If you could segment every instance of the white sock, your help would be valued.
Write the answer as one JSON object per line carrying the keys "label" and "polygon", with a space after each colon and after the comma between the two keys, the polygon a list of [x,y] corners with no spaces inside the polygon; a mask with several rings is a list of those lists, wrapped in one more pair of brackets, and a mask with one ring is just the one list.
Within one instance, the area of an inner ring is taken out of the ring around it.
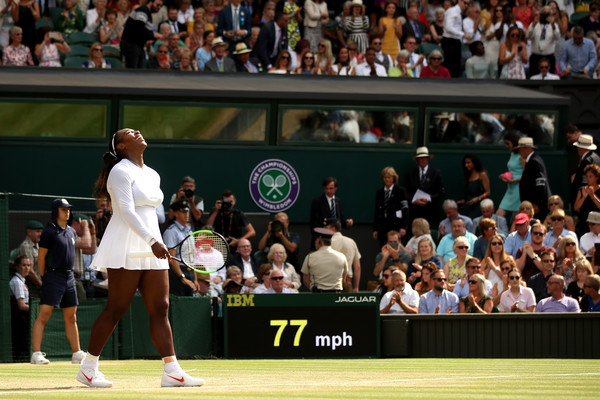
{"label": "white sock", "polygon": [[95,356],[91,354],[88,352],[87,354],[86,352],[86,357],[83,361],[82,363],[82,367],[89,368],[96,368],[98,365],[99,360],[99,356]]}
{"label": "white sock", "polygon": [[[170,356],[162,358],[164,365],[164,371],[168,373],[171,373],[180,368],[180,367],[175,356]],[[164,359],[167,358],[171,358],[174,360],[168,362]]]}

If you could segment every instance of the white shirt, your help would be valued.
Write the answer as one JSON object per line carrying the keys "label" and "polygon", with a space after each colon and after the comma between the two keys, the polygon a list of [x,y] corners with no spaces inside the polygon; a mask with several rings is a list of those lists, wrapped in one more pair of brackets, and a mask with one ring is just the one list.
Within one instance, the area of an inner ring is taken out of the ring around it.
{"label": "white shirt", "polygon": [[[539,55],[551,55],[555,53],[556,44],[560,37],[561,36],[559,27],[557,23],[549,24],[531,23],[526,33],[526,37],[531,39],[531,53]],[[542,34],[545,28],[544,40],[542,38]]]}
{"label": "white shirt", "polygon": [[[296,290],[284,287],[283,286],[282,291],[280,294],[297,294],[298,292]],[[277,294],[272,287],[268,289],[267,289],[262,292],[264,294]]]}
{"label": "white shirt", "polygon": [[545,76],[541,74],[542,73],[532,76],[531,76],[530,80],[560,80],[560,78],[559,76],[548,72]]}
{"label": "white shirt", "polygon": [[[405,283],[405,286],[401,296],[402,299],[407,305],[419,307],[419,296],[417,292],[413,289],[409,283]],[[382,298],[380,302],[380,310],[384,309],[389,304],[391,299],[393,295],[396,290],[388,291]],[[405,312],[399,304],[395,303],[389,308],[388,314],[405,314]]]}
{"label": "white shirt", "polygon": [[536,305],[535,295],[532,289],[527,287],[519,286],[520,291],[519,295],[515,297],[510,289],[501,294],[500,302],[498,308],[500,312],[508,313],[511,312],[511,307],[515,302],[519,301],[518,307],[525,309]]}
{"label": "white shirt", "polygon": [[[413,69],[413,73],[415,77],[416,78],[420,77],[420,72],[421,74],[422,67],[427,65],[426,59],[424,59],[422,65],[417,66]],[[409,65],[414,65],[417,63],[419,56],[417,53],[414,52],[410,54],[409,59]]]}
{"label": "white shirt", "polygon": [[464,36],[462,20],[462,10],[458,4],[446,10],[445,14],[444,23],[444,30],[443,37],[453,39],[461,40]]}
{"label": "white shirt", "polygon": [[580,242],[580,249],[584,255],[588,256],[592,256],[589,252],[594,246],[595,243],[600,243],[600,235],[597,235],[592,232],[588,232],[581,237]]}
{"label": "white shirt", "polygon": [[[481,41],[482,36],[481,35],[481,30],[479,26],[476,27],[476,31],[474,33],[475,27],[475,21],[469,17],[468,17],[463,20],[462,25],[463,23],[463,30],[464,32],[472,37],[473,38],[468,41],[472,42],[477,41]],[[464,37],[463,39],[463,43],[466,43],[467,41]]]}
{"label": "white shirt", "polygon": [[[359,76],[370,76],[371,72],[371,67],[367,64],[369,63],[363,62],[365,63],[359,64],[356,68],[356,75]],[[375,69],[377,77],[387,77],[387,72],[383,66],[379,64],[375,63],[374,64]]]}
{"label": "white shirt", "polygon": [[242,256],[243,270],[243,279],[255,277],[250,260],[249,261],[245,261]]}

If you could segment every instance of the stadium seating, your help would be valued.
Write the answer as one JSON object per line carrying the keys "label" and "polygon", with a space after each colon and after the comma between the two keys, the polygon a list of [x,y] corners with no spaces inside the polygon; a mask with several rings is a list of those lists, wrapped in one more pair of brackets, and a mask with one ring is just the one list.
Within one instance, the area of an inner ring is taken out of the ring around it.
{"label": "stadium seating", "polygon": [[109,61],[111,65],[111,69],[119,69],[123,68],[123,65],[120,57],[117,57],[109,55],[104,57],[105,60]]}
{"label": "stadium seating", "polygon": [[84,45],[78,44],[74,44],[69,47],[71,47],[71,51],[68,55],[69,57],[78,56],[86,57],[86,59],[89,55],[89,47]]}
{"label": "stadium seating", "polygon": [[70,45],[80,44],[89,46],[98,40],[94,37],[94,35],[84,32],[73,32],[69,37],[67,40]]}
{"label": "stadium seating", "polygon": [[64,62],[64,67],[73,67],[78,68],[76,67],[81,67],[84,62],[88,60],[88,57],[78,56],[67,56]]}
{"label": "stadium seating", "polygon": [[440,51],[443,55],[443,51],[441,47],[436,44],[423,42],[419,47],[417,51],[418,53],[422,54],[426,57],[434,50]]}
{"label": "stadium seating", "polygon": [[53,31],[54,27],[54,24],[52,20],[47,18],[41,18],[36,22],[35,27],[36,25],[36,30],[38,30],[42,28],[47,26],[51,28]]}
{"label": "stadium seating", "polygon": [[589,12],[585,11],[578,11],[580,12],[575,12],[571,15],[570,19],[570,23],[575,26],[577,26],[579,25],[579,21],[589,15]]}

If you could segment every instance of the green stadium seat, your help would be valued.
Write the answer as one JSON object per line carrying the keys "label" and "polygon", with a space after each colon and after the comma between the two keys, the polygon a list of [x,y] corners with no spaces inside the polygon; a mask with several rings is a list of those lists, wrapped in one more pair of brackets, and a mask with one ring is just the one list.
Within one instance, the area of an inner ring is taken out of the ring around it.
{"label": "green stadium seat", "polygon": [[52,20],[45,17],[46,18],[41,18],[35,23],[36,29],[37,30],[38,30],[44,27],[50,27],[53,31],[54,27],[54,24]]}
{"label": "green stadium seat", "polygon": [[103,54],[106,56],[115,56],[120,57],[121,55],[120,49],[118,47],[106,45],[103,48]]}
{"label": "green stadium seat", "polygon": [[571,15],[570,19],[570,23],[575,26],[577,26],[579,25],[579,21],[589,15],[589,12],[585,11],[578,11],[580,12],[575,12]]}
{"label": "green stadium seat", "polygon": [[49,10],[49,15],[51,20],[52,20],[54,27],[57,27],[58,25],[58,21],[59,17],[62,12],[62,9],[60,8],[54,7],[50,7]]}
{"label": "green stadium seat", "polygon": [[422,42],[417,51],[419,54],[423,54],[426,58],[433,50],[437,50],[440,51],[443,55],[444,53],[442,49],[439,45],[432,43],[430,43]]}
{"label": "green stadium seat", "polygon": [[122,69],[123,67],[123,65],[120,57],[111,56],[109,55],[110,56],[105,56],[104,59],[111,63],[111,69]]}
{"label": "green stadium seat", "polygon": [[71,67],[78,68],[82,67],[82,64],[90,58],[86,56],[85,57],[81,56],[68,56],[67,58],[66,56],[64,63],[64,67]]}
{"label": "green stadium seat", "polygon": [[67,55],[68,56],[82,56],[88,58],[89,56],[89,47],[84,45],[78,44],[74,44],[70,46],[71,50]]}
{"label": "green stadium seat", "polygon": [[70,45],[78,44],[90,46],[95,42],[97,41],[97,39],[94,35],[84,32],[73,32],[69,37],[67,40]]}

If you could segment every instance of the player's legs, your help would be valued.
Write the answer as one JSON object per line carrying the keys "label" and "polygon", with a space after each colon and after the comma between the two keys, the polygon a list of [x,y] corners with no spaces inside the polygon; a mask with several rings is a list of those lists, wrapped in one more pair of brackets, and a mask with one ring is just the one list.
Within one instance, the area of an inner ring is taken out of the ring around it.
{"label": "player's legs", "polygon": [[39,313],[34,323],[32,334],[32,349],[33,353],[41,351],[41,346],[44,330],[46,324],[49,320],[52,314],[54,307],[50,305],[44,304],[40,304]]}
{"label": "player's legs", "polygon": [[149,316],[150,324],[150,334],[152,341],[162,358],[175,355],[171,326],[168,317],[169,299],[168,270],[145,270],[140,280],[139,289]]}
{"label": "player's legs", "polygon": [[108,279],[109,285],[107,305],[93,325],[88,348],[88,352],[95,356],[99,356],[103,348],[113,331],[116,325],[123,316],[128,310],[139,283],[143,271],[136,270],[116,269],[108,269]]}
{"label": "player's legs", "polygon": [[77,306],[62,309],[65,326],[65,332],[73,353],[75,353],[81,350],[80,345],[78,327],[76,319]]}

